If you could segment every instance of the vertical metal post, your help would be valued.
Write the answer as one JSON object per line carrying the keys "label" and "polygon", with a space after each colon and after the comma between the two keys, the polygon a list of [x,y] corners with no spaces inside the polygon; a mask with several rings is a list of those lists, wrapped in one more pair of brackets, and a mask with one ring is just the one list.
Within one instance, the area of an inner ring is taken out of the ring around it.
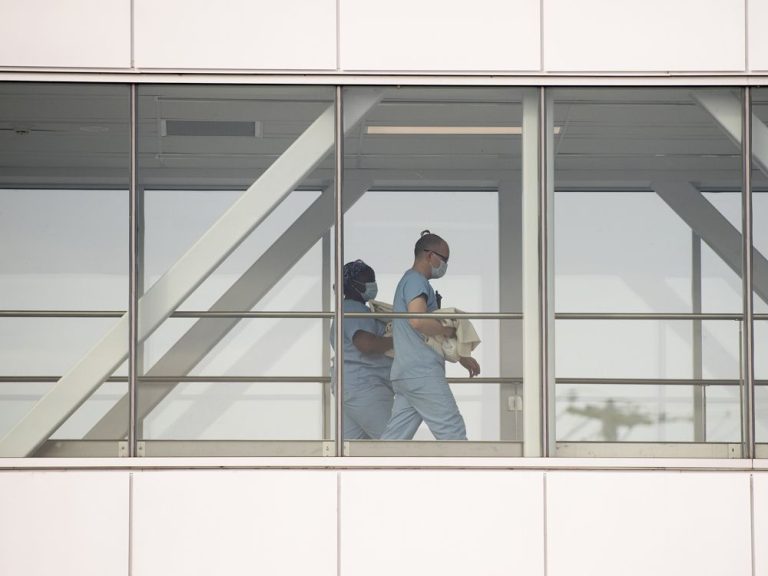
{"label": "vertical metal post", "polygon": [[335,96],[335,186],[334,190],[335,212],[334,244],[335,248],[334,270],[335,284],[335,362],[334,366],[336,387],[336,420],[335,453],[337,457],[343,456],[343,393],[344,385],[342,376],[344,359],[343,354],[343,216],[342,193],[343,167],[343,142],[344,138],[343,123],[342,86],[337,86]]}
{"label": "vertical metal post", "polygon": [[129,414],[128,453],[129,457],[136,457],[137,441],[137,357],[138,311],[137,307],[138,301],[137,293],[138,285],[138,242],[137,232],[138,210],[138,175],[137,148],[138,144],[137,131],[137,84],[130,84],[130,148],[129,205],[129,300],[128,304],[129,322],[129,339],[128,372]]}
{"label": "vertical metal post", "polygon": [[[138,315],[138,302],[143,295],[145,290],[145,204],[145,191],[143,185],[137,183],[136,192],[136,219],[134,229],[136,236],[135,244],[136,248],[136,291],[135,302],[137,302],[137,317]],[[142,404],[142,391],[138,379],[145,375],[144,351],[145,347],[145,341],[136,341],[136,348],[135,372],[137,376],[136,381],[136,437],[137,443],[144,438],[143,427],[146,414]]]}
{"label": "vertical metal post", "polygon": [[[702,267],[701,252],[702,244],[701,237],[692,231],[692,282],[691,286],[692,304],[692,313],[702,313]],[[706,385],[695,385],[693,392],[694,442],[706,442]],[[703,377],[703,324],[701,319],[695,319],[692,324],[692,364],[693,379],[700,381]]]}
{"label": "vertical metal post", "polygon": [[542,457],[554,456],[554,438],[552,432],[554,425],[552,420],[554,412],[552,404],[555,399],[550,381],[550,305],[550,288],[551,264],[549,255],[551,247],[550,242],[550,180],[548,151],[552,132],[550,125],[552,121],[548,113],[547,90],[543,86],[539,90],[539,240],[539,296],[540,300],[539,315],[539,369],[541,388],[541,423],[540,436]]}
{"label": "vertical metal post", "polygon": [[[521,311],[523,304],[523,284],[521,274],[523,267],[523,259],[522,192],[520,183],[501,181],[497,192],[499,227],[499,294],[500,311],[513,312]],[[522,442],[524,437],[523,431],[524,419],[522,401],[524,387],[520,384],[503,383],[499,385],[500,407],[500,423],[499,438],[503,441]],[[515,320],[501,320],[499,324],[500,339],[499,344],[500,366],[500,374],[505,377],[523,377],[523,350],[524,346],[523,323]],[[526,152],[527,146],[523,143],[523,171],[527,171],[530,160]],[[532,134],[524,137],[537,139],[537,131],[535,126],[531,129]],[[533,165],[536,173],[537,163]],[[532,154],[538,155],[535,149]]]}
{"label": "vertical metal post", "polygon": [[523,92],[522,177],[521,223],[523,252],[522,259],[522,298],[523,320],[522,324],[523,422],[523,454],[527,457],[542,457],[541,437],[543,408],[542,397],[543,386],[540,370],[540,318],[541,314],[540,259],[540,200],[541,192],[540,177],[541,169],[540,146],[540,101],[538,92],[533,89]]}
{"label": "vertical metal post", "polygon": [[[322,295],[322,311],[330,311],[332,297],[331,288],[331,242],[330,233],[325,233],[322,238],[322,269],[321,273],[322,281],[321,291]],[[330,383],[323,381],[322,388],[322,437],[324,441],[331,437],[331,423],[332,397]],[[330,319],[324,318],[322,322],[322,373],[324,377],[330,375],[330,344],[328,336],[331,324]]]}
{"label": "vertical metal post", "polygon": [[754,413],[754,353],[753,294],[752,209],[751,173],[752,163],[752,139],[751,130],[752,108],[750,87],[744,87],[743,92],[742,123],[742,261],[743,314],[742,353],[741,357],[743,378],[742,386],[742,458],[754,458],[754,434],[755,430]]}

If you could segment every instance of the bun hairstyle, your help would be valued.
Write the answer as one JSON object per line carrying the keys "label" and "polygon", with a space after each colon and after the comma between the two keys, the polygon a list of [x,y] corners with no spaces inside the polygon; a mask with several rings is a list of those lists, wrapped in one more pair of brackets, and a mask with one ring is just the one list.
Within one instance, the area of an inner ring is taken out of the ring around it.
{"label": "bun hairstyle", "polygon": [[417,259],[423,251],[427,251],[437,249],[446,242],[441,237],[430,232],[430,230],[426,229],[420,233],[420,237],[417,241],[414,248],[414,254]]}

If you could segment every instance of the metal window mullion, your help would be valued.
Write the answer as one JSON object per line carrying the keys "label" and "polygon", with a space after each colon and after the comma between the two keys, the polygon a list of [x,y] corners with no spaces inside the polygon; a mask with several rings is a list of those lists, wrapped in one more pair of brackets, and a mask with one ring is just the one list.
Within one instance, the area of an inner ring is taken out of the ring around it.
{"label": "metal window mullion", "polygon": [[339,457],[343,456],[343,363],[343,324],[344,320],[343,311],[343,216],[342,193],[343,161],[343,139],[344,141],[342,90],[341,86],[336,86],[335,99],[335,176],[334,196],[335,208],[334,245],[335,249],[334,260],[335,296],[335,358],[334,367],[336,387],[336,411],[335,456]]}
{"label": "metal window mullion", "polygon": [[137,452],[137,374],[138,294],[138,236],[137,232],[138,214],[138,159],[137,148],[138,144],[137,129],[137,84],[130,84],[130,163],[129,186],[129,297],[128,307],[129,325],[128,387],[129,405],[128,456],[135,457]]}
{"label": "metal window mullion", "polygon": [[552,248],[551,237],[551,214],[553,197],[552,178],[551,174],[553,158],[548,158],[553,130],[553,125],[549,113],[548,90],[544,87],[539,87],[539,152],[538,156],[539,178],[539,246],[539,369],[541,390],[540,437],[542,457],[554,457],[554,384],[551,364],[553,360],[551,339],[555,335],[550,333],[553,328],[552,300],[551,302],[553,275],[551,252]]}
{"label": "metal window mullion", "polygon": [[751,176],[752,164],[752,150],[751,121],[752,115],[751,90],[748,86],[743,88],[742,131],[742,278],[743,298],[742,363],[743,386],[742,391],[742,457],[753,458],[755,451],[754,435],[755,431],[754,392],[754,382],[753,283],[753,256],[752,249],[753,233]]}

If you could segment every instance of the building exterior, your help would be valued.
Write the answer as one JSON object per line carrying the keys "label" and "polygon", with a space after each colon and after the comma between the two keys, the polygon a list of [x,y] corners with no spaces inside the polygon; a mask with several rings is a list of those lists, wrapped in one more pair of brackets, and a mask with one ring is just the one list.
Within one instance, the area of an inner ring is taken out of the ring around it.
{"label": "building exterior", "polygon": [[[433,574],[765,574],[768,565],[768,363],[761,352],[768,343],[768,52],[768,0],[612,0],[419,1],[309,0],[203,2],[199,0],[5,0],[0,7],[0,325],[0,574]],[[341,439],[340,400],[331,392],[330,321],[341,329],[341,264],[361,257],[375,267],[381,300],[390,299],[423,228],[443,235],[451,245],[450,271],[434,286],[478,328],[480,377],[449,364],[446,373],[467,425],[469,441],[434,441],[424,426],[410,442]]]}

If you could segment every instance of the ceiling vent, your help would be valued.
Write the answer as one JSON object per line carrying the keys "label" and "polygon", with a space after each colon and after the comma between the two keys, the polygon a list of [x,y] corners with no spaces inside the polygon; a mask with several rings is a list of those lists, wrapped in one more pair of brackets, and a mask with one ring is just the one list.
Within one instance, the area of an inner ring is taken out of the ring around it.
{"label": "ceiling vent", "polygon": [[162,120],[161,132],[162,136],[201,137],[245,137],[256,138],[261,137],[261,123],[257,121],[208,121],[186,120]]}

